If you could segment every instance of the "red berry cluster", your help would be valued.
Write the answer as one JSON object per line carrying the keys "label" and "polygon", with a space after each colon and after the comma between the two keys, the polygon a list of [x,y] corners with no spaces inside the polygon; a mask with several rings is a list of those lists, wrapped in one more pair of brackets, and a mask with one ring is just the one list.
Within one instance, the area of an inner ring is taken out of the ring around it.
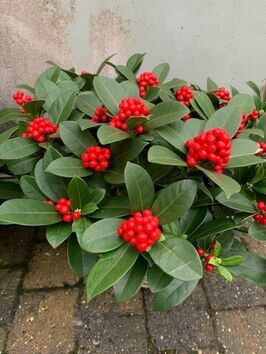
{"label": "red berry cluster", "polygon": [[[139,98],[125,98],[123,99],[122,99],[119,105],[119,110],[118,115],[114,116],[110,123],[108,123],[112,126],[120,129],[125,131],[129,130],[125,122],[128,118],[132,117],[147,116],[149,113],[149,109],[143,104]],[[140,134],[144,133],[144,128],[140,125],[135,128],[135,129],[138,134]]]}
{"label": "red berry cluster", "polygon": [[259,113],[255,108],[250,114],[249,116],[250,120],[255,121],[259,118]]}
{"label": "red berry cluster", "polygon": [[194,96],[193,91],[190,86],[182,86],[180,89],[176,90],[175,96],[176,94],[176,100],[187,106],[191,105],[190,104],[191,99],[192,100]]}
{"label": "red berry cluster", "polygon": [[[198,247],[197,252],[201,258],[204,258],[205,262],[205,263],[204,267],[207,272],[212,272],[214,270],[214,266],[213,265],[209,263],[213,256],[211,253],[206,253],[204,249],[203,248],[199,248]],[[211,242],[210,245],[211,250],[215,249],[215,242]]]}
{"label": "red berry cluster", "polygon": [[183,116],[182,120],[185,122],[189,120],[191,118],[190,114],[186,114],[188,115]]}
{"label": "red berry cluster", "polygon": [[106,169],[109,165],[109,161],[111,157],[111,153],[110,148],[104,148],[97,146],[91,146],[86,149],[85,153],[83,153],[81,157],[82,160],[82,164],[84,168],[89,168],[94,170],[98,172]]}
{"label": "red berry cluster", "polygon": [[260,224],[265,226],[266,224],[266,203],[262,202],[264,201],[261,201],[257,202],[257,208],[259,211],[258,213],[253,216],[254,220],[258,222]]}
{"label": "red berry cluster", "polygon": [[109,117],[107,115],[108,112],[107,109],[101,106],[97,107],[92,118],[92,121],[96,123],[105,123],[109,122]]}
{"label": "red berry cluster", "polygon": [[242,116],[240,125],[238,129],[238,130],[234,136],[234,138],[238,138],[241,133],[245,128],[248,122],[248,118],[245,112],[242,112]]}
{"label": "red berry cluster", "polygon": [[56,133],[58,129],[58,127],[56,124],[52,124],[49,120],[43,117],[38,117],[28,123],[28,126],[26,130],[26,133],[23,133],[22,136],[24,138],[30,138],[40,143],[45,142],[46,140],[46,136],[52,134]]}
{"label": "red berry cluster", "polygon": [[225,101],[229,101],[232,98],[230,93],[229,91],[224,88],[226,87],[221,87],[216,91],[214,92],[215,96],[220,99]]}
{"label": "red berry cluster", "polygon": [[259,142],[259,149],[257,153],[255,154],[260,155],[264,155],[266,151],[266,143],[264,142]]}
{"label": "red berry cluster", "polygon": [[139,252],[144,252],[150,247],[159,239],[161,235],[161,231],[159,227],[159,219],[152,214],[151,210],[146,209],[142,212],[132,212],[132,216],[127,221],[122,222],[118,230],[118,235],[123,238],[127,242],[132,244],[136,247]]}
{"label": "red berry cluster", "polygon": [[[22,91],[16,91],[13,95],[12,97],[15,102],[20,106],[22,106],[28,102],[32,101],[33,99],[33,97],[29,95],[26,95],[26,93]],[[25,110],[24,109],[20,109],[20,113],[25,114]]]}
{"label": "red berry cluster", "polygon": [[231,140],[229,135],[224,129],[216,128],[211,130],[204,132],[200,134],[193,139],[186,142],[186,147],[188,148],[187,163],[189,167],[195,167],[199,161],[205,162],[210,162],[213,169],[214,170],[219,173],[223,173],[224,166],[228,163],[230,155],[231,149]]}
{"label": "red berry cluster", "polygon": [[71,210],[71,205],[70,200],[65,198],[60,198],[55,206],[56,211],[58,211],[62,216],[62,220],[67,223],[68,223],[74,220],[78,220],[81,216],[81,214],[80,210],[75,210],[73,213]]}
{"label": "red berry cluster", "polygon": [[156,75],[152,72],[143,72],[137,79],[137,84],[138,82],[140,96],[143,97],[146,95],[146,90],[147,86],[149,86],[153,87],[158,86],[159,82],[159,81]]}

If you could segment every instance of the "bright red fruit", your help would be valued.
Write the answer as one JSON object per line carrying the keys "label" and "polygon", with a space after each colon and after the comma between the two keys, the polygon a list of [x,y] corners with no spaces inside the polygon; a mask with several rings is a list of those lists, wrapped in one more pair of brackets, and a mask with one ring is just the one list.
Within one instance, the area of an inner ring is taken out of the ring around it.
{"label": "bright red fruit", "polygon": [[96,171],[97,172],[104,170],[109,167],[109,161],[111,157],[111,153],[110,148],[104,148],[97,146],[91,146],[86,149],[85,153],[82,154],[81,158],[83,167],[92,169]]}
{"label": "bright red fruit", "polygon": [[221,87],[216,91],[214,92],[215,96],[220,99],[225,101],[229,101],[232,98],[230,93],[229,91],[224,88],[226,87]]}
{"label": "bright red fruit", "polygon": [[75,210],[73,213],[71,210],[71,204],[70,200],[65,198],[60,198],[55,206],[55,210],[59,212],[62,216],[62,221],[68,223],[74,220],[78,220],[81,216],[81,214],[80,210]]}
{"label": "bright red fruit", "polygon": [[[28,102],[32,101],[35,98],[32,96],[28,95],[23,91],[17,90],[12,96],[13,100],[20,106],[22,106]],[[25,112],[22,108],[20,111],[21,114],[25,114]]]}
{"label": "bright red fruit", "polygon": [[258,201],[257,204],[257,208],[259,211],[259,213],[255,214],[252,218],[260,224],[265,226],[266,224],[266,203],[262,201]]}
{"label": "bright red fruit", "polygon": [[266,151],[266,143],[264,142],[259,142],[259,151],[255,154],[260,155],[264,155],[264,154]]}
{"label": "bright red fruit", "polygon": [[141,97],[144,97],[146,94],[146,90],[148,86],[153,87],[154,87],[158,86],[159,82],[159,81],[156,75],[152,72],[144,72],[137,78],[137,82],[139,87],[139,93]]}
{"label": "bright red fruit", "polygon": [[242,112],[242,116],[240,125],[238,129],[238,130],[234,136],[234,138],[238,138],[241,133],[245,128],[248,122],[248,118],[245,112]]}
{"label": "bright red fruit", "polygon": [[27,126],[26,132],[21,135],[24,138],[30,138],[40,143],[45,142],[46,140],[46,136],[56,133],[58,129],[58,125],[54,124],[49,120],[43,117],[38,117],[28,123],[28,128]]}
{"label": "bright red fruit", "polygon": [[212,272],[214,270],[214,266],[208,263],[206,264],[205,265],[205,270],[208,272]]}
{"label": "bright red fruit", "polygon": [[200,257],[203,257],[205,253],[205,250],[203,248],[199,248],[198,247],[197,252]]}
{"label": "bright red fruit", "polygon": [[[180,89],[176,90],[175,94],[176,96],[176,100],[185,105],[188,106],[190,105],[190,101],[192,100],[194,96],[193,91],[190,86],[182,86]],[[184,121],[184,118],[183,119]]]}
{"label": "bright red fruit", "polygon": [[[128,128],[126,124],[126,120],[131,117],[135,117],[146,116],[149,114],[149,110],[139,98],[125,98],[123,99],[122,99],[119,105],[119,111],[117,115],[113,117],[109,124],[114,127],[128,132]],[[136,131],[138,134],[137,130]]]}
{"label": "bright red fruit", "polygon": [[193,139],[186,142],[186,146],[188,150],[187,159],[187,165],[190,167],[194,167],[200,162],[209,162],[214,171],[219,173],[223,173],[223,168],[228,162],[230,157],[231,149],[231,140],[229,135],[224,129],[216,128],[211,130],[204,132],[200,134]]}
{"label": "bright red fruit", "polygon": [[96,123],[105,123],[109,122],[109,117],[107,115],[108,112],[107,109],[101,106],[100,106],[98,107],[97,107],[91,120]]}
{"label": "bright red fruit", "polygon": [[259,112],[255,109],[250,113],[249,117],[252,121],[256,121],[259,117]]}
{"label": "bright red fruit", "polygon": [[125,221],[123,221],[118,229],[118,235],[128,242],[135,246],[139,252],[144,252],[150,247],[159,239],[161,235],[161,231],[159,227],[159,219],[152,214],[151,210],[146,209],[142,212],[131,212],[132,217]]}

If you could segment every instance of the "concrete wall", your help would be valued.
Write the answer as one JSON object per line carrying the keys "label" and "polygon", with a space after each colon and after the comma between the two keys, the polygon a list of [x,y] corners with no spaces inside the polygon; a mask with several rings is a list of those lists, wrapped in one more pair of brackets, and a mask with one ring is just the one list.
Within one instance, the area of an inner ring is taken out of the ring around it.
{"label": "concrete wall", "polygon": [[46,68],[45,61],[50,59],[66,67],[76,66],[80,70],[94,71],[102,59],[112,53],[119,53],[114,61],[123,63],[129,54],[136,52],[147,52],[145,69],[152,68],[158,63],[166,61],[171,65],[171,75],[187,79],[201,85],[205,84],[206,77],[210,76],[220,84],[228,85],[232,84],[243,89],[247,80],[261,81],[266,73],[266,0],[114,0],[110,1],[96,0],[0,0],[0,63],[1,71],[0,102],[1,106],[7,103],[16,83],[26,82],[33,83],[37,75]]}

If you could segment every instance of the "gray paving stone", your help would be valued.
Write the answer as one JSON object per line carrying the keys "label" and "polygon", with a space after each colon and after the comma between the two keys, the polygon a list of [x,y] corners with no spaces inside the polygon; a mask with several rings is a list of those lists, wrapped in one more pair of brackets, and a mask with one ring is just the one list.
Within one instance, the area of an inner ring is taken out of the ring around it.
{"label": "gray paving stone", "polygon": [[76,334],[79,344],[79,354],[103,354],[118,353],[131,354],[135,353],[140,354],[148,354],[146,335],[145,320],[141,296],[137,295],[134,299],[121,304],[116,304],[112,296],[112,292],[108,292],[99,296],[94,300],[88,304],[83,301],[79,310],[76,329]]}
{"label": "gray paving stone", "polygon": [[187,352],[193,350],[197,350],[201,348],[207,348],[213,346],[215,339],[211,320],[207,310],[207,302],[202,288],[199,285],[193,292],[191,296],[181,305],[170,310],[161,312],[154,310],[154,298],[148,290],[145,290],[145,299],[147,315],[147,320],[149,332],[154,345],[159,351],[168,350],[177,350],[177,352]]}
{"label": "gray paving stone", "polygon": [[206,292],[211,306],[214,310],[229,309],[241,308],[245,308],[256,305],[262,305],[266,304],[266,294],[263,288],[247,281],[243,279],[235,277],[233,282],[228,282],[218,275],[213,273],[214,274],[206,274],[203,281]]}
{"label": "gray paving stone", "polygon": [[6,340],[7,334],[6,330],[2,327],[0,327],[0,354],[2,353],[5,347]]}
{"label": "gray paving stone", "polygon": [[0,325],[6,328],[10,327],[14,313],[14,309],[17,299],[17,292],[19,283],[21,278],[22,272],[21,270],[15,270],[1,269],[0,272]]}
{"label": "gray paving stone", "polygon": [[25,261],[26,257],[27,257],[32,246],[32,240],[34,228],[28,227],[23,227],[12,225],[6,226],[0,226],[0,265],[16,265],[21,263]]}
{"label": "gray paving stone", "polygon": [[256,308],[251,308],[247,310],[239,310],[223,311],[216,314],[216,324],[218,337],[223,346],[225,353],[232,354],[265,354],[266,350],[266,310],[262,307],[258,307]]}

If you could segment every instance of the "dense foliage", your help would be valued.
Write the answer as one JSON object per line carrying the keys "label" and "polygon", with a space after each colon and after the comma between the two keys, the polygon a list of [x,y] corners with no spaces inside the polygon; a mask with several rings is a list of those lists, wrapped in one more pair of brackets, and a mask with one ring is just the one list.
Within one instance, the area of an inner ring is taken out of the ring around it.
{"label": "dense foliage", "polygon": [[[7,108],[0,111],[1,132],[0,137],[0,162],[2,174],[0,182],[0,199],[4,200],[0,207],[0,219],[2,224],[46,226],[46,238],[53,248],[67,241],[69,266],[81,277],[87,277],[86,286],[87,299],[90,300],[112,286],[118,301],[126,300],[135,295],[146,277],[150,290],[156,294],[156,309],[165,309],[179,304],[191,294],[205,271],[216,271],[230,282],[235,274],[258,284],[266,284],[266,260],[246,250],[241,240],[234,234],[234,230],[247,231],[255,239],[266,240],[266,185],[264,152],[266,145],[266,97],[252,81],[247,84],[254,90],[253,96],[240,92],[231,86],[231,93],[208,78],[206,90],[177,78],[166,81],[170,66],[165,63],[158,65],[150,72],[139,72],[144,54],[133,54],[124,65],[114,65],[109,57],[101,65],[96,74],[82,72],[79,76],[74,69],[65,70],[53,63],[37,80],[34,86],[18,85],[19,90],[12,96],[19,108]],[[113,67],[116,79],[100,75],[105,66]]]}

